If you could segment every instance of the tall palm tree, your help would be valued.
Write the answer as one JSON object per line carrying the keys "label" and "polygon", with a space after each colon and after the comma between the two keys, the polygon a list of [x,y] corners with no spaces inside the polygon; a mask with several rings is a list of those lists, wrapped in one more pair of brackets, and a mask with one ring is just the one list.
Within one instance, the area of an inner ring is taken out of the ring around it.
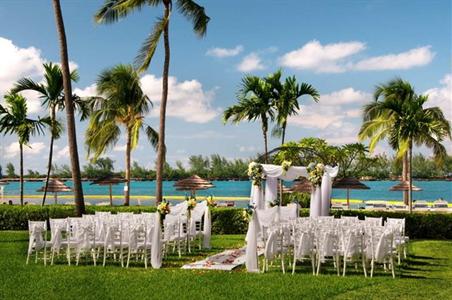
{"label": "tall palm tree", "polygon": [[[56,117],[57,111],[64,110],[65,106],[64,98],[63,75],[60,67],[56,64],[50,63],[44,63],[44,75],[45,83],[38,83],[30,78],[23,78],[18,81],[12,90],[12,92],[17,93],[22,91],[29,90],[37,92],[42,100],[43,105],[49,109],[51,123],[50,130],[50,140],[48,161],[47,170],[47,174],[42,202],[43,206],[45,203],[52,165],[54,141],[60,137],[62,128]],[[87,116],[89,112],[87,102],[73,94],[73,99],[74,109],[78,110],[81,115],[81,120],[84,120]],[[79,77],[77,71],[73,70],[70,74],[72,81],[77,81]]]}
{"label": "tall palm tree", "polygon": [[274,97],[272,80],[274,80],[274,76],[278,76],[278,74],[272,74],[265,78],[260,78],[256,76],[248,75],[242,79],[241,87],[237,95],[238,103],[224,110],[223,119],[225,123],[231,120],[234,124],[244,120],[253,121],[260,120],[264,140],[265,162],[268,163],[268,128],[269,122],[273,121],[275,117],[273,106]]}
{"label": "tall palm tree", "polygon": [[162,94],[160,106],[159,142],[158,149],[156,171],[156,203],[162,202],[162,191],[163,169],[165,161],[165,133],[166,111],[168,92],[168,83],[170,56],[169,31],[170,18],[174,1],[179,12],[191,21],[195,33],[200,37],[206,35],[207,25],[210,19],[205,13],[205,9],[192,0],[105,0],[104,4],[95,15],[95,20],[99,23],[113,23],[126,16],[134,10],[139,10],[146,6],[154,7],[162,5],[164,9],[163,16],[157,19],[152,31],[144,42],[135,61],[141,72],[147,70],[163,33],[165,55],[163,68],[162,83]]}
{"label": "tall palm tree", "polygon": [[315,102],[319,101],[320,94],[312,85],[302,82],[304,83],[298,84],[294,75],[290,77],[286,78],[283,84],[276,83],[275,88],[277,95],[274,103],[277,113],[276,120],[277,124],[273,130],[273,136],[281,136],[281,144],[284,144],[288,119],[290,116],[297,115],[300,109],[298,99],[305,95],[311,96]]}
{"label": "tall palm tree", "polygon": [[[423,104],[429,99],[425,96],[418,96],[409,82],[397,78],[377,87],[374,94],[375,101],[364,106],[364,110],[363,123],[360,130],[359,135],[360,140],[370,139],[369,148],[372,152],[378,142],[386,138],[393,149],[397,151],[397,157],[403,159],[403,169],[402,180],[412,181],[410,157],[413,143],[420,145],[423,144],[433,149],[437,163],[441,163],[445,150],[441,143],[445,138],[450,137],[450,125],[438,107],[428,108],[424,109]],[[411,184],[408,192],[404,193],[404,202],[411,205]]]}
{"label": "tall palm tree", "polygon": [[68,142],[71,165],[75,207],[76,215],[81,216],[85,211],[84,198],[81,179],[80,165],[77,145],[75,120],[74,115],[74,110],[72,94],[71,78],[70,74],[68,53],[66,36],[63,18],[59,0],[52,0],[54,11],[56,25],[60,47],[61,66],[63,78],[63,85],[65,104],[67,127]]}
{"label": "tall palm tree", "polygon": [[36,119],[38,120],[31,119],[27,117],[28,110],[26,100],[23,96],[14,93],[10,93],[4,96],[6,102],[5,106],[0,105],[0,133],[7,134],[14,134],[18,136],[18,140],[20,153],[20,202],[23,206],[23,145],[27,146],[31,136],[44,133],[44,127],[51,124],[50,118]]}
{"label": "tall palm tree", "polygon": [[[370,139],[369,150],[372,152],[381,140],[387,139],[392,149],[397,150],[398,146],[398,142],[394,135],[393,131],[396,120],[403,117],[404,113],[404,108],[415,96],[415,92],[410,83],[399,78],[396,78],[384,84],[377,85],[374,92],[374,101],[364,106],[363,111],[363,122],[359,134],[359,140]],[[409,180],[408,175],[408,155],[406,152],[402,158],[402,180],[405,181]],[[407,191],[403,193],[404,204],[409,205],[409,193]],[[386,116],[388,114],[391,116]]]}
{"label": "tall palm tree", "polygon": [[433,149],[434,158],[437,165],[442,165],[447,155],[447,150],[441,142],[447,139],[451,139],[451,127],[449,122],[445,117],[442,111],[439,107],[423,108],[424,104],[428,101],[428,96],[424,95],[418,95],[414,99],[406,109],[407,114],[396,122],[396,127],[398,138],[398,157],[402,156],[408,153],[408,161],[409,195],[410,213],[412,210],[412,156],[413,144],[417,146],[423,145],[429,148]]}
{"label": "tall palm tree", "polygon": [[91,113],[89,125],[86,134],[86,143],[88,147],[88,156],[93,151],[93,159],[95,160],[109,148],[113,146],[118,142],[121,132],[120,125],[125,128],[126,143],[125,160],[126,164],[125,175],[126,182],[125,193],[125,200],[124,205],[128,206],[130,199],[130,173],[131,151],[135,148],[138,143],[140,130],[144,129],[148,138],[154,147],[157,147],[158,139],[158,134],[154,129],[144,123],[144,119],[152,105],[149,99],[144,93],[141,87],[139,74],[129,65],[118,65],[102,72],[97,79],[97,93],[102,96],[94,98],[93,103],[93,108]]}

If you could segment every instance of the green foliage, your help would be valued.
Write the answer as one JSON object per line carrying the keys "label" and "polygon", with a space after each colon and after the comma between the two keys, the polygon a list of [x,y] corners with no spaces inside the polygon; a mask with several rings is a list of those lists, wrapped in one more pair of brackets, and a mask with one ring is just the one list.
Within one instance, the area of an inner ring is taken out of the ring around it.
{"label": "green foliage", "polygon": [[[361,220],[366,216],[372,217],[395,218],[406,218],[406,234],[412,239],[452,239],[452,214],[442,213],[432,213],[428,212],[416,213],[376,211],[352,210],[334,210],[330,213],[336,217],[343,215],[348,216],[358,216]],[[42,207],[41,206],[29,205],[23,207],[7,205],[0,205],[0,230],[23,230],[27,229],[27,220],[47,220],[50,218],[63,218],[75,215],[74,207],[63,205],[50,205]],[[243,209],[233,208],[212,208],[212,231],[216,234],[230,234],[245,233],[247,229],[248,224],[243,215]],[[114,213],[121,212],[132,212],[136,213],[145,212],[156,212],[156,207],[136,206],[116,206],[112,207],[94,206],[86,206],[86,214],[93,214],[97,211],[110,211]],[[300,216],[309,216],[309,209],[300,209]]]}
{"label": "green foliage", "polygon": [[114,168],[114,162],[112,159],[108,158],[98,158],[94,163],[90,163],[84,166],[83,167],[83,171],[82,176],[92,179],[93,178],[98,178],[108,176],[113,174]]}
{"label": "green foliage", "polygon": [[10,162],[8,164],[7,162],[6,169],[6,176],[10,178],[14,178],[18,176],[15,173],[15,169],[14,165]]}
{"label": "green foliage", "polygon": [[54,164],[52,167],[52,173],[54,177],[61,178],[71,178],[72,176],[72,174],[70,166],[66,164],[60,165]]}

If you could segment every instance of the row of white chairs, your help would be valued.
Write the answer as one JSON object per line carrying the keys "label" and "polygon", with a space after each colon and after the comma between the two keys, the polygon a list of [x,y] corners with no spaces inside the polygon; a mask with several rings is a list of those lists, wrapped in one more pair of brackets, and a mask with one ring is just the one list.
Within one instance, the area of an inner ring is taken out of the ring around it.
{"label": "row of white chairs", "polygon": [[367,267],[370,263],[370,274],[372,278],[376,264],[383,264],[386,271],[388,266],[395,277],[394,259],[397,255],[399,265],[402,257],[406,258],[406,244],[408,239],[405,235],[405,219],[388,219],[384,225],[382,218],[367,218],[361,221],[356,217],[343,217],[339,220],[332,217],[320,217],[318,218],[298,218],[289,220],[285,219],[275,222],[267,223],[260,217],[260,242],[264,249],[263,271],[268,270],[269,263],[278,258],[281,262],[281,269],[285,273],[285,258],[292,264],[292,273],[294,273],[297,261],[311,260],[312,273],[318,275],[322,264],[331,259],[338,275],[346,275],[347,264],[362,265],[364,275],[367,276]]}
{"label": "row of white chairs", "polygon": [[[103,265],[106,264],[107,257],[112,257],[115,261],[119,259],[121,266],[129,266],[131,257],[135,256],[139,260],[143,261],[146,268],[151,254],[152,241],[157,213],[147,213],[135,214],[128,212],[113,214],[109,212],[96,212],[96,215],[84,215],[80,218],[49,219],[51,240],[47,240],[47,221],[29,221],[29,245],[27,255],[27,265],[32,254],[36,255],[35,259],[37,263],[39,252],[43,252],[44,264],[47,264],[48,254],[50,255],[50,263],[53,264],[55,256],[65,253],[69,266],[74,257],[78,266],[81,256],[90,256],[95,266],[102,253]],[[199,247],[201,248],[203,236],[203,217],[207,203],[200,203],[189,213],[183,203],[180,205],[176,205],[163,221],[163,226],[157,230],[163,229],[163,235],[157,248],[164,257],[172,249],[173,253],[177,249],[180,257],[183,248],[191,251],[191,244],[195,239],[199,239]]]}

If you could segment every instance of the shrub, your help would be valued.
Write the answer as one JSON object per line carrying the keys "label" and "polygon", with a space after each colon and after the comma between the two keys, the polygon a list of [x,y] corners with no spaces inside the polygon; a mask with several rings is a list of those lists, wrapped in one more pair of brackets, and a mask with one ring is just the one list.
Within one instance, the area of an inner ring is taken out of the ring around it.
{"label": "shrub", "polygon": [[[452,214],[424,212],[413,213],[378,211],[348,210],[339,211],[331,211],[335,217],[346,216],[358,216],[361,220],[366,217],[401,218],[406,218],[406,234],[413,239],[452,239]],[[33,205],[23,206],[0,205],[0,230],[26,230],[28,220],[47,220],[50,218],[62,218],[74,216],[74,210],[73,206],[59,205],[51,205],[42,207]],[[214,208],[212,211],[212,232],[215,234],[241,234],[246,233],[248,225],[242,214],[243,209],[231,208]],[[125,212],[132,212],[136,213],[145,212],[155,212],[157,208],[153,207],[133,206],[128,207],[120,206],[110,207],[88,206],[86,209],[87,214],[93,214],[97,211],[111,211],[112,213]],[[309,216],[309,209],[300,209],[300,216]]]}

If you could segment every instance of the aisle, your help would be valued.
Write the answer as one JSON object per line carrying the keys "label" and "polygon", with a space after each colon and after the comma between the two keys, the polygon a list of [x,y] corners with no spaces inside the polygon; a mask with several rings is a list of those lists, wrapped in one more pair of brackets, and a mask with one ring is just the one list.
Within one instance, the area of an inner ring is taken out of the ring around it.
{"label": "aisle", "polygon": [[244,264],[246,258],[245,247],[238,249],[233,249],[227,250],[209,257],[205,259],[192,263],[184,265],[181,269],[196,269],[215,270],[230,271],[240,265]]}

